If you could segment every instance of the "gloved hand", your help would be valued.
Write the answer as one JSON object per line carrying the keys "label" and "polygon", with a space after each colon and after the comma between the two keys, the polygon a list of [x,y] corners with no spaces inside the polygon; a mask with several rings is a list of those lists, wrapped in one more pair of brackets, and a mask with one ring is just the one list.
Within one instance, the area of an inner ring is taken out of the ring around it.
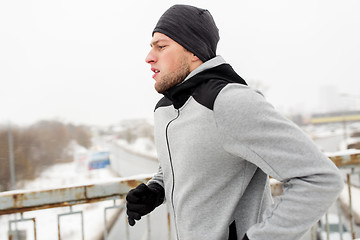
{"label": "gloved hand", "polygon": [[158,206],[164,202],[165,193],[163,187],[156,183],[152,183],[148,185],[146,185],[143,183],[139,185],[134,189],[130,190],[126,197],[127,203],[127,213],[130,227],[131,226],[135,225],[135,220],[140,220],[142,216],[146,215],[152,211]]}

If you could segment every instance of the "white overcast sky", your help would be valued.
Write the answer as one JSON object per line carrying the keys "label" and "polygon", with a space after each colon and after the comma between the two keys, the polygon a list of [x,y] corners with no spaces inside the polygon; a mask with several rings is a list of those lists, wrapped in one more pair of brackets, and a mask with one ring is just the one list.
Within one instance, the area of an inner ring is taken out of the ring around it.
{"label": "white overcast sky", "polygon": [[42,119],[59,119],[67,122],[104,125],[116,123],[123,119],[138,118],[152,118],[154,106],[160,97],[153,88],[154,81],[151,77],[152,73],[144,60],[149,48],[152,31],[161,14],[172,5],[178,3],[189,4],[208,9],[212,14],[220,31],[220,40],[217,53],[225,58],[244,79],[259,82],[267,88],[264,95],[282,113],[301,111],[317,111],[319,106],[319,88],[326,86],[335,86],[339,92],[360,96],[360,0],[295,0],[201,1],[164,1],[80,0],[13,0],[0,2],[0,123],[10,121],[16,124],[29,124]]}

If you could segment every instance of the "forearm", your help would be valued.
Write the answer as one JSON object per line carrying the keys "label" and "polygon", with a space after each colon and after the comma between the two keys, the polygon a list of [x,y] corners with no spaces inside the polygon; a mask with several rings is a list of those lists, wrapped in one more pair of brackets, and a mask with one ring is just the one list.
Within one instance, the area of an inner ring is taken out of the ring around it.
{"label": "forearm", "polygon": [[159,185],[164,189],[164,185],[163,174],[161,166],[159,164],[159,168],[157,173],[149,180],[147,184],[149,185],[155,183]]}
{"label": "forearm", "polygon": [[335,170],[333,173],[329,172],[328,174],[308,176],[303,178],[295,178],[290,180],[284,184],[283,194],[274,200],[275,202],[268,211],[266,211],[263,217],[264,220],[250,228],[247,233],[250,240],[265,239],[275,239],[277,240],[300,239],[303,234],[314,225],[317,220],[326,212],[329,207],[336,199],[343,184],[340,176],[339,176]]}

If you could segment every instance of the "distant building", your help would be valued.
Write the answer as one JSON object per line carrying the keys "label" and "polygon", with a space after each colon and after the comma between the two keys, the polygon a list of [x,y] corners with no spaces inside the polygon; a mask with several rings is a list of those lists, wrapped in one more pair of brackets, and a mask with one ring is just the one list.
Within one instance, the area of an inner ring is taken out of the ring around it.
{"label": "distant building", "polygon": [[324,113],[333,112],[337,112],[345,110],[349,110],[351,109],[346,98],[345,100],[341,95],[339,91],[337,86],[333,85],[327,85],[319,89],[319,96],[320,106],[319,110]]}

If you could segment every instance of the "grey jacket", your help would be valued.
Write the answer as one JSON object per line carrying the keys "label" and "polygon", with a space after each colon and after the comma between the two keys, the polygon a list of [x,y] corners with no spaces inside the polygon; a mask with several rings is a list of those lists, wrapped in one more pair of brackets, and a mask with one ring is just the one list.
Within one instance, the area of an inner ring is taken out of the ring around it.
{"label": "grey jacket", "polygon": [[[343,186],[343,181],[336,166],[326,157],[321,152],[301,129],[278,113],[264,98],[261,94],[247,86],[246,84],[221,57],[217,56],[198,67],[179,85],[169,90],[155,108],[155,139],[160,166],[159,171],[149,183],[157,183],[164,187],[166,200],[172,210],[178,240],[228,240],[230,224],[235,223],[237,236],[239,240],[246,234],[250,240],[297,240],[322,216],[337,197]],[[284,183],[283,194],[273,200],[270,193],[269,182],[269,175]]]}

